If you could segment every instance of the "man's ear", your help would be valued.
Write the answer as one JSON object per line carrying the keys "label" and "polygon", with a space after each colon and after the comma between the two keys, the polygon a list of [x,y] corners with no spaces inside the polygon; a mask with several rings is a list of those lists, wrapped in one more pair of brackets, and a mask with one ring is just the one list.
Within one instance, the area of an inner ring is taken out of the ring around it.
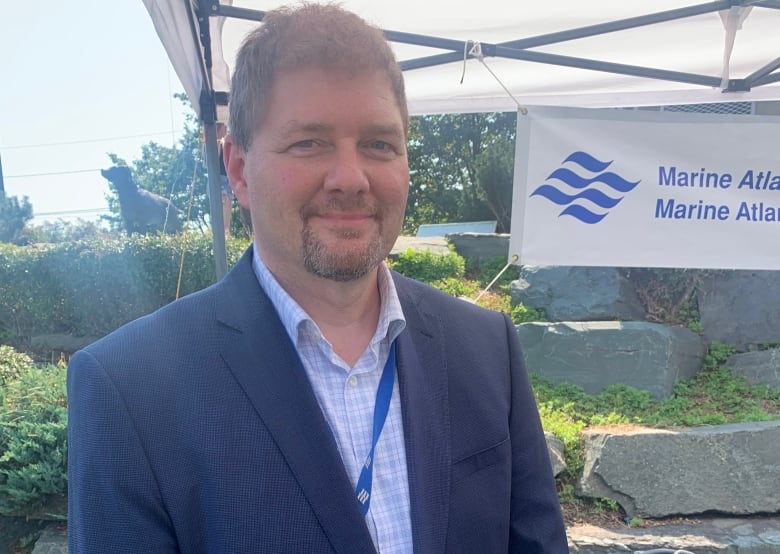
{"label": "man's ear", "polygon": [[244,172],[246,153],[240,148],[231,134],[227,134],[224,140],[223,151],[224,162],[229,182],[235,196],[240,204],[243,208],[250,209],[248,189],[248,184],[245,179]]}

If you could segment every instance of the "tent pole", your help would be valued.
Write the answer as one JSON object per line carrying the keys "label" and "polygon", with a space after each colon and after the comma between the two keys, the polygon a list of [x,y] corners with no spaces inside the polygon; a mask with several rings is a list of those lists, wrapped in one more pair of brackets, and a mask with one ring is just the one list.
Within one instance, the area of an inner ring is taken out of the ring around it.
{"label": "tent pole", "polygon": [[222,204],[222,191],[220,179],[219,160],[219,153],[217,145],[217,131],[215,122],[204,122],[205,142],[209,195],[210,219],[213,237],[215,267],[217,280],[221,279],[227,272],[227,261]]}

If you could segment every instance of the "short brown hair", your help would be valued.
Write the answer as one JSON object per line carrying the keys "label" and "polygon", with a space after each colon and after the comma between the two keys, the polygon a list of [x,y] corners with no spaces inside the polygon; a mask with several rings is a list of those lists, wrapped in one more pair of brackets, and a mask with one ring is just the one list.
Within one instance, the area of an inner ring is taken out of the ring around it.
{"label": "short brown hair", "polygon": [[350,76],[373,71],[385,72],[392,89],[407,131],[408,112],[402,74],[391,49],[380,30],[353,13],[333,4],[304,3],[296,7],[283,7],[267,12],[261,25],[246,36],[238,52],[232,80],[229,110],[229,128],[238,145],[245,150],[250,147],[254,131],[264,118],[267,108],[268,95],[279,70],[315,67],[340,71]]}

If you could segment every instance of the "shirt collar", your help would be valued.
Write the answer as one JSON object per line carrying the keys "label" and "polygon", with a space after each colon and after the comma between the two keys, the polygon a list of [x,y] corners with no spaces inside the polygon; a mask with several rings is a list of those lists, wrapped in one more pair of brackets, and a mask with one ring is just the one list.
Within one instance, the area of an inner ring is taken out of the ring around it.
{"label": "shirt collar", "polygon": [[[317,325],[305,311],[282,287],[261,259],[256,244],[253,249],[253,269],[260,285],[266,293],[274,306],[288,335],[297,349],[300,345],[300,341],[304,335],[313,336],[316,340],[327,342]],[[376,348],[381,341],[387,340],[388,344],[396,339],[405,327],[406,322],[394,282],[390,272],[385,263],[381,262],[378,268],[378,286],[381,302],[380,313],[376,331],[368,348]]]}

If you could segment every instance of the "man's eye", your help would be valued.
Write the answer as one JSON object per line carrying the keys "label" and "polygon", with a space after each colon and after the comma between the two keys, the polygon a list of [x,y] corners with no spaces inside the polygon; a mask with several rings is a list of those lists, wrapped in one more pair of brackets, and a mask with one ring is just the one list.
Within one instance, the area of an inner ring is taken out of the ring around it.
{"label": "man's eye", "polygon": [[307,139],[309,140],[305,140],[299,141],[297,142],[292,145],[292,148],[301,148],[306,149],[314,147],[316,143],[313,139]]}
{"label": "man's eye", "polygon": [[384,141],[377,140],[370,143],[370,147],[377,150],[393,150],[393,146],[390,144]]}

